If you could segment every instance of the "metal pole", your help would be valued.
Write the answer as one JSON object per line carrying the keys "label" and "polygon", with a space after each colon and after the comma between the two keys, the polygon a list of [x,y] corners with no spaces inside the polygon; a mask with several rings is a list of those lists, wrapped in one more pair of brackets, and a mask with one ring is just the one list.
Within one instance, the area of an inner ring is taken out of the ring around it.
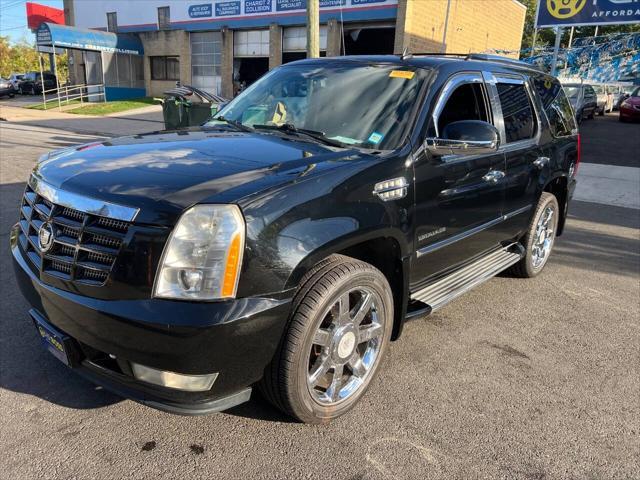
{"label": "metal pole", "polygon": [[[55,49],[55,45],[53,45],[53,57],[54,69],[54,73],[56,80],[56,91],[58,102],[60,112],[61,110],[60,88],[57,66],[56,53]],[[44,79],[43,81],[43,90],[44,88]]]}
{"label": "metal pole", "polygon": [[446,53],[446,40],[448,28],[449,18],[450,14],[451,0],[447,0],[447,7],[445,16],[444,25],[443,37],[442,42],[441,53]]}
{"label": "metal pole", "polygon": [[532,40],[531,55],[529,56],[533,56],[535,53],[535,47],[537,39],[538,32],[538,28],[536,28],[534,29],[533,42]]}
{"label": "metal pole", "polygon": [[319,0],[307,0],[307,58],[317,58],[320,56],[319,43]]}
{"label": "metal pole", "polygon": [[42,91],[43,103],[43,107],[46,111],[47,108],[46,101],[46,96],[44,90],[44,83],[42,55],[41,54],[37,49],[38,48],[36,45],[36,50],[38,54],[40,73],[40,79],[42,83]]}
{"label": "metal pole", "polygon": [[[574,32],[574,28],[576,28],[572,26],[570,32],[569,42],[566,51],[567,49],[567,53],[571,48]],[[568,56],[566,56],[565,59],[564,68],[566,69],[568,66]]]}
{"label": "metal pole", "polygon": [[554,48],[552,63],[551,75],[554,76],[556,75],[557,67],[557,62],[560,44],[560,42],[562,34],[562,28],[560,27],[556,27],[556,38]]}

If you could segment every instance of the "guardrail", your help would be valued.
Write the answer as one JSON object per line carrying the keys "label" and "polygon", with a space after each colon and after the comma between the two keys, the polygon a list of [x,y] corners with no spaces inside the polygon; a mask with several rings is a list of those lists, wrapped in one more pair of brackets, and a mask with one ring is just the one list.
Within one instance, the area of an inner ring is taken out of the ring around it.
{"label": "guardrail", "polygon": [[[64,104],[68,105],[71,101],[78,100],[82,103],[91,101],[91,98],[97,97],[101,97],[103,102],[106,102],[105,88],[104,84],[78,84],[74,85],[65,85],[46,90],[42,89],[43,105],[43,109],[48,109],[47,103],[57,102],[59,110],[62,110],[62,105]],[[46,96],[51,93],[55,93],[56,97],[48,100],[47,101]],[[89,89],[98,89],[98,91],[89,93]]]}

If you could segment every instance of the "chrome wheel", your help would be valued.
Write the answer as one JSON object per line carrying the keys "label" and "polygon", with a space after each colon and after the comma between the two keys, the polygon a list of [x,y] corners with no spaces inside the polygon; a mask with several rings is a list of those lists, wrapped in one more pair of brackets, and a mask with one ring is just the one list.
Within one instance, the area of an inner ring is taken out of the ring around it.
{"label": "chrome wheel", "polygon": [[367,288],[358,287],[342,294],[323,316],[320,324],[314,335],[309,355],[307,386],[313,398],[324,406],[337,404],[352,396],[365,382],[372,370],[378,358],[383,341],[385,328],[383,316],[378,314],[378,306],[383,303],[378,294]]}
{"label": "chrome wheel", "polygon": [[547,206],[540,217],[536,226],[534,240],[531,247],[532,249],[532,264],[535,269],[541,268],[547,260],[552,248],[555,236],[554,227],[555,229],[555,209],[551,206]]}

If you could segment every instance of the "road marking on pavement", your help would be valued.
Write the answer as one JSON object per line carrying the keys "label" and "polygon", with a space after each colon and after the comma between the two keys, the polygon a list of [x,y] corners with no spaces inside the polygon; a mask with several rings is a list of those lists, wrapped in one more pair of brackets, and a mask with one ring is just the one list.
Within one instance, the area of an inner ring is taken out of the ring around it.
{"label": "road marking on pavement", "polygon": [[586,163],[581,163],[579,167],[576,190],[574,196],[576,200],[615,206],[640,209],[640,168]]}

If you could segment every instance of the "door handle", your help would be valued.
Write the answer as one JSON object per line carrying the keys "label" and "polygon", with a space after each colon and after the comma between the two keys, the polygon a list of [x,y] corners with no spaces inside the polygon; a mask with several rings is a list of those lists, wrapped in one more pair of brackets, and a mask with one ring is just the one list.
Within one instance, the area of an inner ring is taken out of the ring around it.
{"label": "door handle", "polygon": [[539,169],[543,169],[549,162],[550,161],[549,157],[538,157],[533,163],[533,165]]}
{"label": "door handle", "polygon": [[505,172],[497,170],[491,170],[481,178],[486,182],[492,183],[496,184],[500,180],[505,177]]}

